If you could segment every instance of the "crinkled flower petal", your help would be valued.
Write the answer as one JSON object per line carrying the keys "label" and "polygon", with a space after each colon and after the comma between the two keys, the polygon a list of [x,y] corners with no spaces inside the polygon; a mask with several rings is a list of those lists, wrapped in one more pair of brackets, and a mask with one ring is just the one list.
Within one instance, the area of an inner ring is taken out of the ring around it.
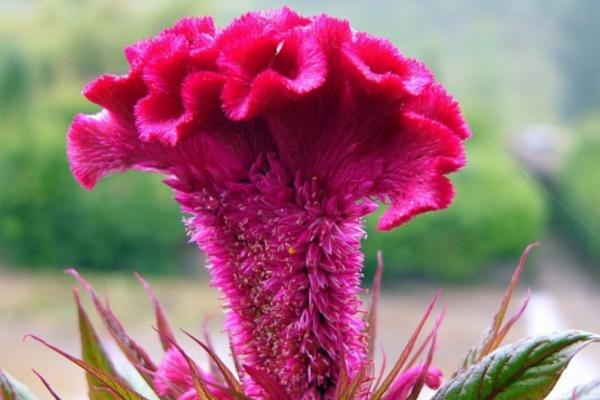
{"label": "crinkled flower petal", "polygon": [[250,37],[254,37],[271,34],[279,34],[294,28],[309,25],[312,19],[303,17],[286,7],[280,9],[255,12],[250,12],[237,19],[219,33],[217,40],[217,44],[222,48],[235,44],[237,42],[245,40]]}
{"label": "crinkled flower petal", "polygon": [[462,140],[468,139],[471,135],[470,129],[461,114],[459,105],[440,84],[434,83],[426,88],[421,95],[410,99],[405,106],[407,113],[412,112],[434,120],[443,124],[455,133]]}
{"label": "crinkled flower petal", "polygon": [[363,33],[358,33],[353,41],[346,43],[342,52],[350,70],[359,85],[369,92],[388,96],[394,98],[406,98],[408,94],[417,96],[433,82],[433,76],[423,64],[405,57],[387,40],[373,37]]}
{"label": "crinkled flower petal", "polygon": [[139,70],[150,93],[136,104],[135,114],[141,139],[145,141],[156,140],[170,146],[174,145],[191,133],[194,126],[194,114],[185,107],[182,98],[182,86],[186,78],[193,72],[208,69],[214,70],[217,53],[213,48],[215,28],[211,18],[188,18],[180,21],[173,27],[162,32],[154,39],[143,41],[129,48],[130,61],[136,71]]}
{"label": "crinkled flower petal", "polygon": [[197,18],[184,18],[177,22],[173,27],[166,29],[153,38],[139,41],[129,46],[125,49],[125,54],[130,65],[133,71],[139,71],[144,68],[146,61],[155,57],[160,57],[160,53],[147,54],[152,48],[156,49],[156,42],[161,41],[164,36],[180,38],[188,44],[192,50],[192,54],[195,52],[201,52],[209,48],[214,41],[214,37],[216,33],[214,22],[211,17],[203,17]]}
{"label": "crinkled flower petal", "polygon": [[158,140],[168,145],[175,145],[185,133],[183,127],[190,122],[190,116],[185,112],[181,96],[180,89],[190,67],[188,44],[183,37],[171,36],[163,36],[160,41],[155,41],[147,53],[157,53],[154,57],[149,56],[143,71],[143,77],[146,84],[149,88],[149,94],[137,103],[135,111],[137,123],[140,134],[140,138],[144,141]]}
{"label": "crinkled flower petal", "polygon": [[219,64],[227,78],[222,97],[224,107],[229,117],[235,120],[243,120],[255,117],[266,111],[276,109],[288,98],[294,98],[318,88],[325,81],[326,67],[325,56],[315,39],[299,30],[292,30],[283,35],[272,35],[256,38],[249,37],[224,50],[219,60]]}
{"label": "crinkled flower petal", "polygon": [[216,33],[216,28],[213,19],[209,17],[189,17],[187,18],[183,18],[177,22],[174,26],[163,31],[163,34],[172,34],[185,37],[185,38],[190,45],[195,48],[204,48],[211,44],[214,40],[214,37]]}
{"label": "crinkled flower petal", "polygon": [[137,135],[135,128],[122,122],[108,111],[104,111],[94,116],[77,115],[68,130],[68,155],[73,173],[80,184],[90,190],[100,178],[111,173],[124,171],[133,168],[144,169],[144,164],[149,169],[158,162],[159,158],[154,156],[152,150],[147,148],[138,142]]}
{"label": "crinkled flower petal", "polygon": [[134,123],[133,109],[135,105],[140,99],[146,95],[147,89],[139,74],[132,73],[127,75],[119,76],[106,74],[101,76],[90,83],[83,89],[83,94],[87,99],[109,111],[118,119],[125,123]]}

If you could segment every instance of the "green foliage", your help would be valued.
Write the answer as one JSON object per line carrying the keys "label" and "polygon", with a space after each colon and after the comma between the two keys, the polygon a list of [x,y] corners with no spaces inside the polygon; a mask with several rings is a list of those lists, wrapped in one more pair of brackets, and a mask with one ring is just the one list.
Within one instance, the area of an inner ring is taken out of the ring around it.
{"label": "green foliage", "polygon": [[598,170],[600,155],[600,119],[596,118],[586,122],[580,129],[582,136],[569,157],[563,172],[558,183],[560,196],[565,207],[558,209],[560,219],[575,244],[583,250],[592,261],[600,263],[600,202],[600,176]]}
{"label": "green foliage", "polygon": [[99,109],[84,100],[79,94],[83,85],[101,72],[122,73],[126,64],[122,49],[128,43],[153,34],[182,15],[200,13],[199,6],[177,0],[168,4],[150,3],[142,10],[132,1],[109,0],[98,2],[86,0],[66,1],[40,1],[33,6],[15,7],[10,18],[0,15],[0,157],[0,259],[6,263],[25,266],[63,268],[69,266],[99,269],[135,269],[147,272],[170,271],[183,265],[182,248],[186,244],[179,208],[170,200],[171,192],[152,176],[117,176],[102,183],[91,194],[78,187],[68,169],[65,147],[65,131],[76,112],[95,113]]}
{"label": "green foliage", "polygon": [[472,279],[481,269],[495,262],[504,260],[520,250],[523,244],[539,240],[545,226],[546,215],[544,199],[524,174],[510,158],[488,143],[471,143],[467,151],[469,162],[468,167],[453,177],[457,194],[454,204],[447,210],[418,217],[413,221],[390,232],[376,232],[375,227],[380,214],[372,215],[367,221],[368,237],[364,244],[367,261],[368,273],[372,273],[376,264],[375,256],[378,249],[383,251],[388,277],[399,277],[436,278],[455,281]]}
{"label": "green foliage", "polygon": [[[113,268],[127,267],[155,271],[181,265],[180,254],[184,239],[178,210],[153,176],[113,177],[88,194],[75,185],[65,163],[64,134],[69,121],[77,111],[93,112],[97,111],[76,95],[85,83],[101,72],[121,73],[127,69],[122,49],[128,43],[153,34],[183,15],[195,15],[207,12],[222,20],[240,13],[240,8],[274,7],[280,5],[272,1],[251,6],[224,2],[210,4],[177,0],[169,2],[147,1],[142,8],[136,0],[44,0],[0,14],[0,221],[0,254],[19,264]],[[520,27],[530,27],[529,14],[540,11],[529,3],[525,14],[511,12],[515,5],[504,7],[471,2],[458,13],[449,12],[457,6],[438,0],[434,8],[414,2],[399,5],[387,0],[388,6],[366,13],[368,6],[357,2],[343,6],[313,2],[291,2],[293,6],[309,14],[325,11],[350,18],[356,26],[393,39],[405,53],[427,59],[442,80],[472,112],[469,119],[475,133],[469,154],[471,165],[456,176],[458,200],[448,211],[422,217],[390,234],[372,233],[365,247],[371,272],[375,264],[375,250],[382,247],[389,271],[401,275],[465,279],[476,269],[515,252],[525,243],[539,238],[544,212],[539,196],[504,156],[487,148],[484,141],[495,140],[485,126],[514,126],[522,116],[551,115],[533,110],[536,105],[545,110],[552,101],[545,72],[551,67],[530,42],[514,48],[506,35]],[[513,77],[521,76],[528,81],[527,92]],[[522,51],[527,54],[527,63],[515,63]],[[492,25],[464,23],[468,21],[490,21]],[[540,101],[530,102],[531,93],[536,93]],[[479,38],[467,44],[461,38]],[[512,73],[513,67],[525,74]],[[446,34],[450,23],[452,35]]]}
{"label": "green foliage", "polygon": [[0,115],[5,117],[8,112],[16,109],[25,107],[30,97],[30,89],[31,83],[29,67],[27,63],[27,59],[23,51],[16,44],[3,39],[0,43]]}
{"label": "green foliage", "polygon": [[501,400],[535,400],[544,399],[552,389],[572,358],[581,349],[588,343],[597,342],[600,338],[590,333],[578,331],[565,331],[538,337],[525,339],[501,348],[487,357],[477,364],[456,376],[437,392],[432,400],[459,400],[463,399],[478,400],[490,399]]}
{"label": "green foliage", "polygon": [[600,69],[600,41],[597,40],[598,21],[600,17],[600,2],[583,0],[573,0],[563,5],[564,9],[559,17],[562,40],[556,45],[555,55],[564,77],[561,99],[562,111],[565,117],[572,120],[590,113],[600,105],[600,81],[597,74]]}
{"label": "green foliage", "polygon": [[138,176],[117,176],[100,185],[92,194],[78,187],[70,174],[65,156],[64,139],[55,135],[55,131],[64,131],[66,124],[56,128],[44,122],[23,125],[24,137],[0,136],[0,187],[2,191],[0,198],[0,252],[14,264],[36,266],[57,266],[61,268],[74,265],[86,268],[106,269],[133,268],[145,271],[168,271],[182,264],[181,252],[184,242],[184,230],[178,208],[169,198],[171,193],[154,177],[142,174]]}
{"label": "green foliage", "polygon": [[[112,374],[116,374],[113,365],[101,343],[95,330],[85,310],[82,306],[78,291],[75,289],[74,294],[78,312],[79,330],[81,345],[82,360],[95,367]],[[86,378],[88,385],[88,394],[89,400],[112,400],[111,394],[107,391],[101,389],[107,389],[107,387],[91,373],[86,373]]]}

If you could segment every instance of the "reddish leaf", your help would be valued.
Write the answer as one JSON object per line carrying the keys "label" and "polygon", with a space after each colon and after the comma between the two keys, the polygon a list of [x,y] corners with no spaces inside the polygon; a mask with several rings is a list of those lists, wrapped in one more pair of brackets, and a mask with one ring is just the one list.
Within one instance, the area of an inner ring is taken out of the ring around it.
{"label": "reddish leaf", "polygon": [[359,393],[361,388],[369,382],[373,380],[373,376],[369,375],[369,371],[372,370],[372,362],[370,361],[363,363],[355,374],[354,378],[351,379],[348,373],[346,362],[343,351],[340,350],[339,372],[338,381],[334,398],[338,400],[353,400]]}
{"label": "reddish leaf", "polygon": [[513,274],[510,282],[502,298],[500,306],[485,334],[478,344],[469,349],[459,368],[458,373],[476,363],[495,350],[501,343],[505,336],[523,313],[529,301],[529,296],[525,301],[518,311],[509,321],[504,327],[502,325],[514,291],[520,279],[530,252],[540,245],[536,242],[528,246],[523,253]]}
{"label": "reddish leaf", "polygon": [[219,400],[210,391],[203,380],[196,364],[185,352],[179,345],[174,342],[171,342],[170,345],[176,348],[184,358],[188,364],[190,369],[194,386],[197,395],[199,400]]}
{"label": "reddish leaf", "polygon": [[114,376],[92,365],[65,352],[57,347],[34,335],[27,335],[37,341],[61,355],[80,367],[100,381],[107,388],[120,400],[146,400],[143,396],[131,389],[126,381],[117,376]]}
{"label": "reddish leaf", "polygon": [[229,400],[227,399],[236,400],[234,399],[243,400],[253,400],[246,396],[240,386],[239,392],[214,382],[205,380],[202,376],[197,365],[187,354],[180,345],[174,342],[169,342],[169,345],[177,350],[184,358],[188,364],[192,373],[192,377],[194,381],[194,385],[197,393],[200,399],[206,399],[208,395],[208,399],[212,399],[214,396],[208,388],[215,388],[220,395],[226,395],[229,397],[223,398],[217,398],[217,400]]}
{"label": "reddish leaf", "polygon": [[384,376],[384,374],[387,364],[387,358],[382,348],[382,361],[379,373],[377,379],[377,380],[374,385],[370,387],[370,392],[372,387],[376,388],[379,387]]}
{"label": "reddish leaf", "polygon": [[136,272],[135,276],[145,289],[153,304],[154,305],[156,322],[162,346],[165,351],[169,350],[169,345],[171,342],[175,342],[175,338],[173,334],[167,319],[161,305],[156,296],[151,286],[140,274]]}
{"label": "reddish leaf", "polygon": [[385,393],[389,388],[398,374],[399,374],[409,357],[424,326],[431,314],[440,297],[441,293],[438,291],[419,322],[416,328],[410,337],[399,358],[388,375],[386,377],[380,387],[376,388],[372,398],[374,400],[378,400],[382,398]]}
{"label": "reddish leaf", "polygon": [[529,288],[526,297],[522,304],[516,313],[511,318],[500,330],[497,334],[496,338],[490,347],[492,351],[499,347],[505,338],[512,328],[521,317],[525,311],[529,303],[531,296],[531,292]]}
{"label": "reddish leaf", "polygon": [[436,348],[437,339],[440,327],[445,315],[445,309],[439,316],[436,321],[434,327],[432,331],[431,340],[431,344],[427,355],[426,360],[419,377],[409,396],[406,400],[416,400],[420,394],[423,388],[425,383],[425,379],[430,367],[432,364],[433,358]]}
{"label": "reddish leaf", "polygon": [[232,333],[228,332],[229,343],[230,353],[233,360],[237,375],[240,377],[242,376],[242,369],[240,361],[233,347],[233,343],[231,338],[231,334]]}
{"label": "reddish leaf", "polygon": [[256,384],[260,386],[264,390],[268,400],[291,400],[291,397],[287,393],[281,384],[273,379],[270,375],[263,371],[257,368],[253,367],[249,365],[244,365],[244,369]]}
{"label": "reddish leaf", "polygon": [[[217,380],[218,383],[224,384],[224,377],[220,371],[218,366],[214,360],[211,357],[209,360],[209,371],[213,377]],[[216,354],[210,335],[208,331],[208,323],[209,319],[205,318],[202,324],[202,328],[203,338],[206,345],[212,352]]]}
{"label": "reddish leaf", "polygon": [[368,377],[367,368],[364,363],[359,369],[356,375],[352,380],[347,392],[347,397],[349,400],[356,399],[361,389],[368,381],[372,380],[372,377]]}
{"label": "reddish leaf", "polygon": [[34,374],[40,379],[42,383],[50,393],[55,400],[63,400],[58,395],[53,389],[47,381],[39,372],[34,369],[33,370]]}
{"label": "reddish leaf", "polygon": [[225,381],[227,385],[231,390],[239,393],[243,393],[243,389],[240,383],[229,369],[223,362],[216,353],[206,345],[189,333],[183,330],[184,333],[205,350],[216,364],[219,370],[223,376]]}
{"label": "reddish leaf", "polygon": [[382,251],[377,251],[377,261],[378,259],[377,267],[373,281],[372,288],[370,309],[367,316],[367,322],[368,354],[369,360],[373,360],[375,347],[376,335],[377,315],[381,289],[381,285],[383,269],[383,260]]}
{"label": "reddish leaf", "polygon": [[598,379],[583,385],[574,388],[570,396],[565,396],[565,400],[596,400],[600,398],[600,379]]}
{"label": "reddish leaf", "polygon": [[152,387],[153,381],[152,372],[156,371],[157,368],[146,352],[126,333],[123,327],[108,305],[102,304],[94,289],[77,271],[71,269],[66,272],[75,277],[86,290],[107,329],[127,358],[133,365],[147,383]]}

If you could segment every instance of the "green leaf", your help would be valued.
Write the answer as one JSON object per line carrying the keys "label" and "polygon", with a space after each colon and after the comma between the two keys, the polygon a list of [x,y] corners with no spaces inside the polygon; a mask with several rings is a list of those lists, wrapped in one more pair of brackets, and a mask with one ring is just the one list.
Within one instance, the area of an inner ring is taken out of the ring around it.
{"label": "green leaf", "polygon": [[0,371],[0,399],[5,400],[37,400],[35,396],[29,391],[29,389],[9,375],[9,374],[1,370]]}
{"label": "green leaf", "polygon": [[500,348],[479,362],[459,374],[441,388],[434,396],[433,400],[485,400],[491,399],[498,400],[536,400],[543,399],[552,389],[574,355],[587,344],[599,341],[600,337],[590,333],[579,331],[566,331],[533,338],[528,338]]}
{"label": "green leaf", "polygon": [[[90,365],[111,375],[116,375],[116,372],[102,345],[86,312],[81,303],[78,291],[75,288],[73,292],[77,307],[79,328],[82,352],[82,359]],[[86,378],[88,385],[88,395],[90,400],[112,400],[113,397],[102,382],[91,373],[86,372]]]}
{"label": "green leaf", "polygon": [[573,391],[563,398],[565,400],[595,400],[600,399],[600,378],[589,383],[576,387]]}

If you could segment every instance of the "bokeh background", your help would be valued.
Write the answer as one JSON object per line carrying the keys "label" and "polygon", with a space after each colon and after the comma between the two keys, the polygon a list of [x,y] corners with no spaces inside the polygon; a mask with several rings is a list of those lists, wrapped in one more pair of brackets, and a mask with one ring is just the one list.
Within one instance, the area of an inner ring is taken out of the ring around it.
{"label": "bokeh background", "polygon": [[[176,325],[195,330],[203,315],[216,314],[211,328],[219,334],[218,295],[208,287],[201,254],[186,242],[180,212],[158,177],[131,172],[102,181],[92,193],[79,188],[70,174],[65,155],[65,131],[75,113],[99,111],[79,95],[84,84],[102,72],[123,73],[128,69],[121,49],[127,44],[158,32],[184,15],[211,14],[221,26],[244,11],[288,5],[305,14],[327,13],[349,19],[354,28],[389,38],[406,54],[425,61],[461,104],[475,135],[468,146],[469,167],[454,176],[457,199],[449,210],[424,216],[388,234],[374,231],[376,216],[367,221],[368,237],[365,243],[367,284],[374,268],[376,250],[383,249],[386,265],[381,336],[388,355],[394,356],[436,287],[445,287],[449,311],[438,363],[449,373],[487,324],[516,260],[528,242],[543,241],[527,272],[527,284],[533,288],[532,305],[517,333],[526,334],[568,326],[600,331],[596,310],[600,303],[600,33],[600,2],[593,0],[526,0],[515,2],[480,0],[275,1],[41,0],[0,0],[0,366],[27,381],[42,398],[47,397],[28,369],[35,366],[69,399],[83,396],[83,375],[49,352],[21,339],[26,332],[36,332],[76,352],[75,321],[68,289],[74,284],[60,272],[67,267],[78,267],[101,288],[110,288],[112,303],[132,330],[152,345],[150,310],[130,273],[135,269],[147,275],[165,302]],[[591,351],[580,368],[600,370],[600,357]],[[586,373],[576,373],[575,379],[583,379]]]}

